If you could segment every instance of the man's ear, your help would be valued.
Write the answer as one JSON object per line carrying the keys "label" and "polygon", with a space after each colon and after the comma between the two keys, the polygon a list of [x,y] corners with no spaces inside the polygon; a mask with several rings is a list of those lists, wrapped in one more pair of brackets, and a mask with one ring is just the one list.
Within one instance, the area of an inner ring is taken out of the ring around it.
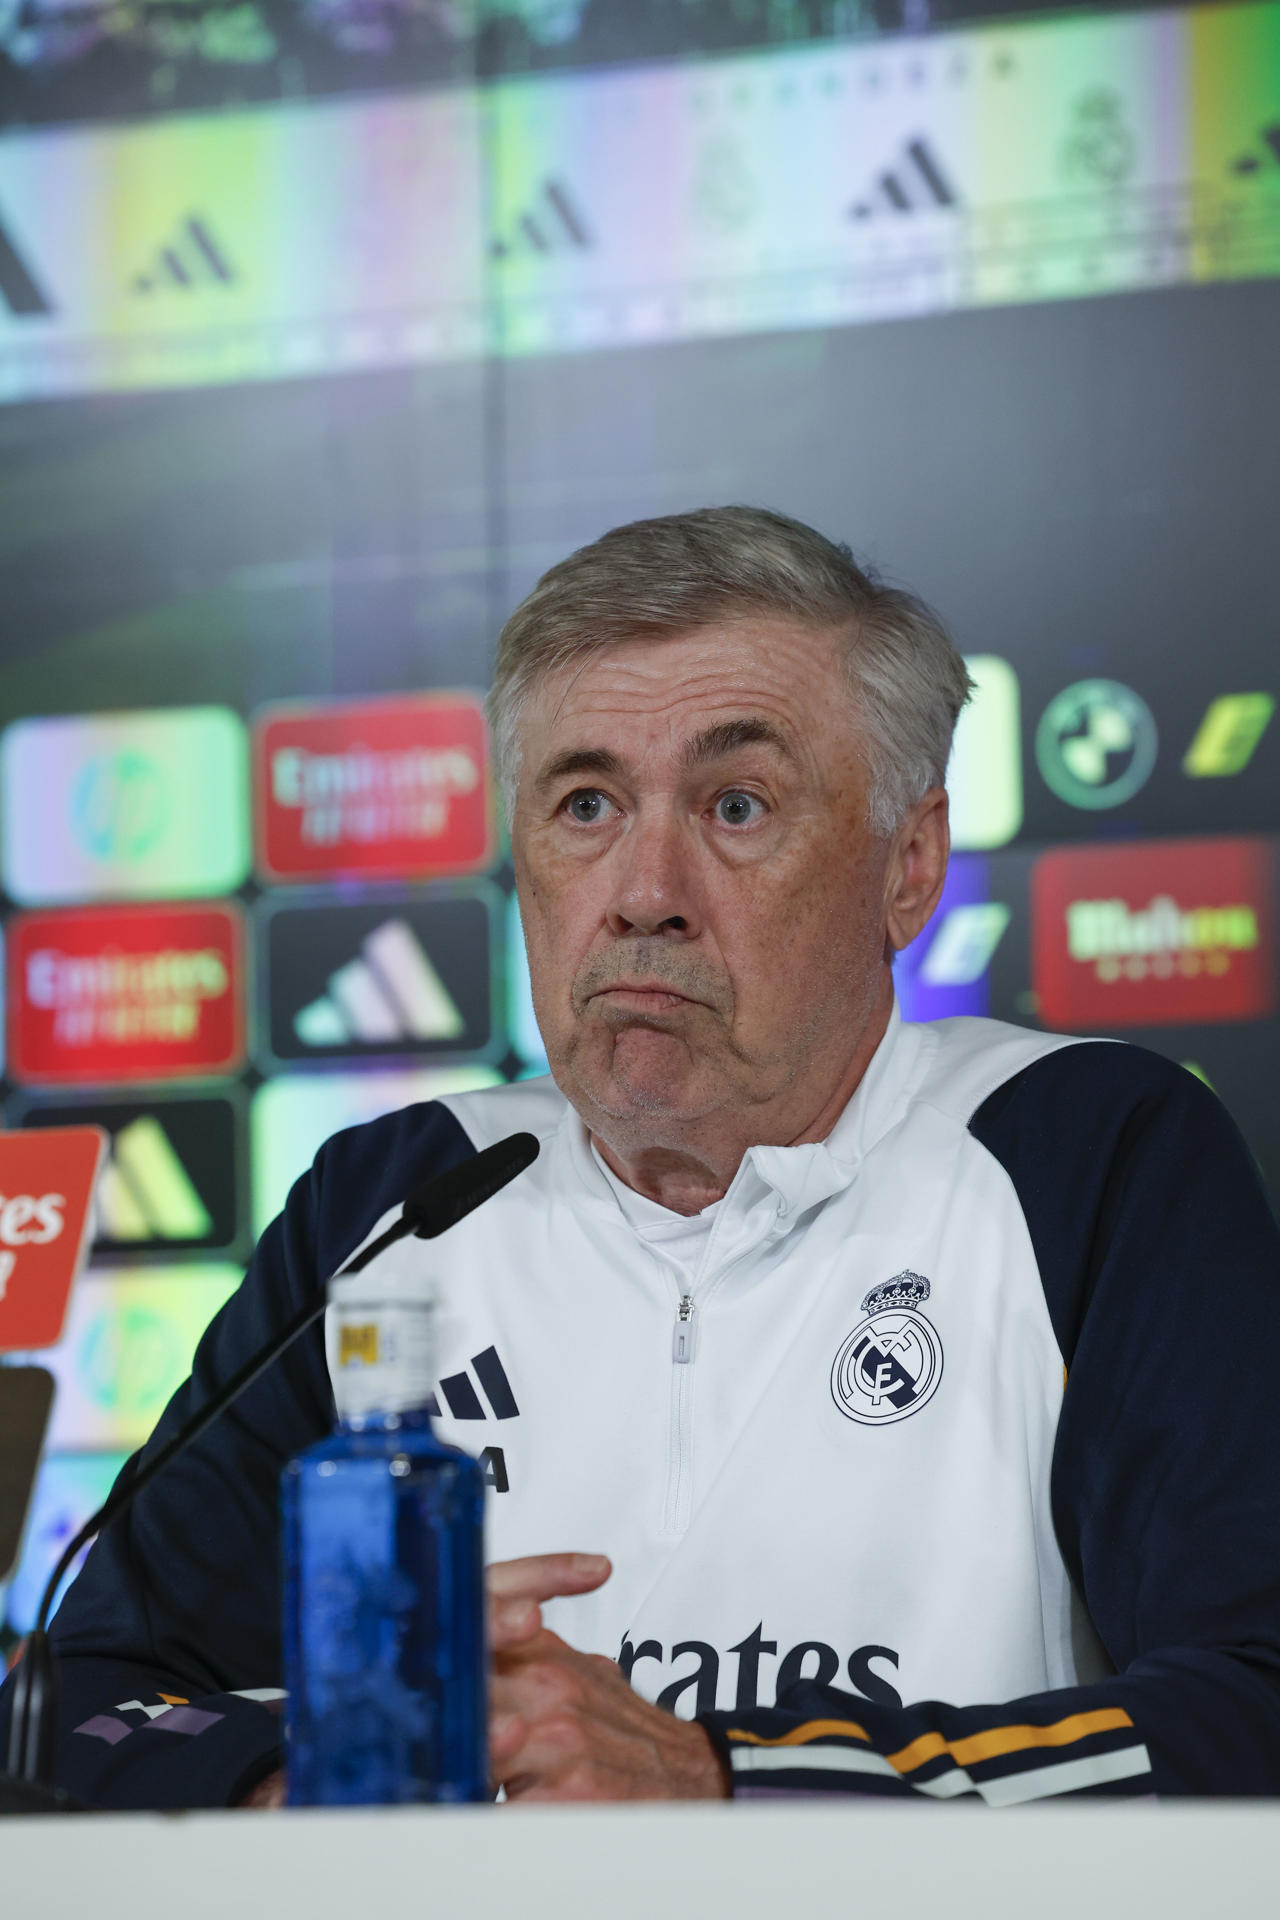
{"label": "man's ear", "polygon": [[945,789],[933,786],[909,812],[896,833],[886,876],[886,926],[888,942],[893,951],[901,951],[919,934],[935,910],[943,888],[950,848],[948,801]]}

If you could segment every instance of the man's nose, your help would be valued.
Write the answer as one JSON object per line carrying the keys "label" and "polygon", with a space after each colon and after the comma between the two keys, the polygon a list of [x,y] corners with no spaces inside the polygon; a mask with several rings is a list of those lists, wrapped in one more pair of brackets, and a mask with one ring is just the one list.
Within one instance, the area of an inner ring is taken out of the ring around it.
{"label": "man's nose", "polygon": [[702,922],[695,851],[678,822],[670,817],[635,818],[614,849],[613,885],[605,923],[614,937],[661,934],[683,940],[697,938]]}

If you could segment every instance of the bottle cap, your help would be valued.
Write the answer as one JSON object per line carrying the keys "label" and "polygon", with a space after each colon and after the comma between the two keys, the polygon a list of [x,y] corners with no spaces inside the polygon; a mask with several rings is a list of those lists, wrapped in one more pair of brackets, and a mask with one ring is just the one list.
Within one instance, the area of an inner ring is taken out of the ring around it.
{"label": "bottle cap", "polygon": [[327,1357],[338,1413],[345,1420],[421,1410],[430,1398],[434,1387],[433,1290],[423,1268],[421,1247],[408,1240],[390,1248],[360,1273],[330,1282],[325,1328]]}

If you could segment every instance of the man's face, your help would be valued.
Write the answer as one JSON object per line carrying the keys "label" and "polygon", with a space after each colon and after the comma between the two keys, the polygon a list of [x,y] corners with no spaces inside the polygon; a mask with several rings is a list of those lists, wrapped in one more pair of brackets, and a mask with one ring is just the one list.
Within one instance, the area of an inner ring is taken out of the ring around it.
{"label": "man's face", "polygon": [[624,643],[548,676],[528,701],[521,731],[522,761],[512,837],[535,1009],[554,1078],[593,1130],[618,1148],[683,1147],[701,1123],[729,1109],[743,1115],[757,1140],[794,1139],[837,1086],[885,987],[886,940],[902,878],[896,845],[873,836],[866,823],[867,771],[858,743],[855,712],[834,636],[770,617],[701,628],[682,638]]}

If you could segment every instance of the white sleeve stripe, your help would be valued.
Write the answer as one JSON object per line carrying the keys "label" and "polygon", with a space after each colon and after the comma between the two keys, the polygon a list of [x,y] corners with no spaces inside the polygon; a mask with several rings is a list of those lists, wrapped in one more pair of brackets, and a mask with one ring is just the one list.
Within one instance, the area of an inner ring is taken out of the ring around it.
{"label": "white sleeve stripe", "polygon": [[953,1768],[928,1781],[916,1781],[898,1773],[883,1756],[865,1749],[816,1744],[787,1748],[732,1747],[732,1768],[739,1773],[765,1773],[797,1769],[819,1772],[854,1772],[893,1778],[932,1798],[947,1799],[975,1791],[989,1806],[1008,1806],[1136,1776],[1151,1771],[1147,1749],[1140,1745],[978,1781],[962,1768]]}
{"label": "white sleeve stripe", "polygon": [[807,1769],[821,1772],[844,1771],[876,1774],[901,1779],[895,1769],[879,1754],[860,1748],[830,1746],[813,1743],[806,1746],[783,1748],[766,1748],[733,1745],[731,1758],[734,1772],[771,1771],[789,1769]]}
{"label": "white sleeve stripe", "polygon": [[1061,1763],[978,1783],[977,1789],[992,1806],[1005,1806],[1136,1776],[1150,1771],[1150,1758],[1144,1744]]}
{"label": "white sleeve stripe", "polygon": [[941,1799],[949,1799],[964,1794],[982,1790],[963,1767],[954,1767],[928,1781],[911,1780],[910,1784],[917,1792]]}

